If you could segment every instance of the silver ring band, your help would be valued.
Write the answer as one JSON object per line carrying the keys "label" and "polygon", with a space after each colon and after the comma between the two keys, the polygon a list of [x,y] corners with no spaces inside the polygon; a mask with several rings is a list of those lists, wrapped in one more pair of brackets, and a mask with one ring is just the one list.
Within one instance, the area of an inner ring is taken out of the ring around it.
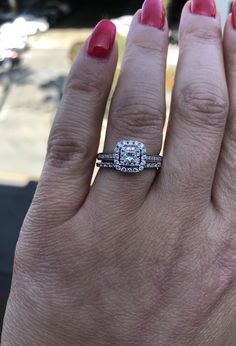
{"label": "silver ring band", "polygon": [[[116,157],[116,154],[112,153],[100,153],[97,155],[97,159],[102,161],[111,162],[109,161],[113,162]],[[156,156],[146,155],[146,162],[160,162],[162,161],[162,157],[160,156]]]}
{"label": "silver ring band", "polygon": [[[101,163],[97,163],[97,167],[102,168],[112,168],[116,169],[116,166],[114,163],[110,163],[100,162]],[[144,169],[157,169],[157,170],[161,168],[161,164],[159,163],[147,163],[144,167]],[[119,169],[116,170],[118,170],[125,173],[137,173],[139,172],[138,168],[126,168],[122,167]]]}
{"label": "silver ring band", "polygon": [[140,142],[133,140],[125,140],[117,143],[113,153],[99,153],[96,158],[102,162],[97,162],[97,167],[102,168],[106,168],[115,169],[118,171],[125,173],[137,173],[141,172],[145,169],[155,169],[160,170],[162,163],[162,156],[156,155],[147,155],[146,148],[144,144]]}

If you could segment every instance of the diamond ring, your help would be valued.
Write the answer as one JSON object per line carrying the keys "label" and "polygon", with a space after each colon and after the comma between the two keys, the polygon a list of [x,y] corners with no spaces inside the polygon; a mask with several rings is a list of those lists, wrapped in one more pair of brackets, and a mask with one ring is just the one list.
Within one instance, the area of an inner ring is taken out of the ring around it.
{"label": "diamond ring", "polygon": [[142,143],[137,141],[131,140],[125,140],[117,143],[113,153],[100,153],[97,155],[97,159],[102,162],[97,162],[97,166],[101,168],[112,168],[124,173],[137,173],[141,172],[145,169],[160,169],[162,164],[162,156],[147,155],[146,146]]}

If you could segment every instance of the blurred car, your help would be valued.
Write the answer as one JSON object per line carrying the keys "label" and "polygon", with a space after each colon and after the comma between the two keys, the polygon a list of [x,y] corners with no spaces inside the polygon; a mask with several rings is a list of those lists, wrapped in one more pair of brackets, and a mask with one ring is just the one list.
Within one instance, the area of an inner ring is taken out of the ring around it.
{"label": "blurred car", "polygon": [[9,14],[8,12],[6,13],[1,11],[0,14],[0,25],[4,24],[4,23],[13,21],[15,18],[16,17],[14,13],[10,12]]}
{"label": "blurred car", "polygon": [[49,1],[41,5],[39,4],[35,4],[31,6],[28,6],[26,10],[24,12],[26,15],[29,14],[33,15],[37,17],[45,17],[48,22],[50,26],[50,27],[54,26],[63,18],[71,12],[71,9],[69,5],[60,1]]}
{"label": "blurred car", "polygon": [[0,33],[3,35],[12,35],[16,34],[19,38],[19,36],[24,37],[34,35],[41,32],[46,32],[49,28],[49,24],[46,19],[42,18],[38,18],[34,16],[30,15],[24,15],[17,17],[13,22],[9,22],[4,24],[0,27]]}
{"label": "blurred car", "polygon": [[20,57],[19,53],[15,50],[5,49],[1,49],[0,47],[0,67],[1,67],[5,70],[9,70],[19,65],[20,61]]}
{"label": "blurred car", "polygon": [[4,34],[1,34],[0,37],[0,49],[4,49],[2,48],[8,49],[20,51],[25,51],[28,49],[27,38],[27,37],[18,36],[16,33],[12,34],[13,33],[8,33],[8,35]]}

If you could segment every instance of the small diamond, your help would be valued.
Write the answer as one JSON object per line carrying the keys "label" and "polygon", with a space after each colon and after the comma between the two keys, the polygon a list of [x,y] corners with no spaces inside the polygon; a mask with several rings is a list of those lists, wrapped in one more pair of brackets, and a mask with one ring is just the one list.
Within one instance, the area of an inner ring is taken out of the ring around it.
{"label": "small diamond", "polygon": [[139,168],[139,170],[140,172],[144,170],[144,166],[140,165]]}

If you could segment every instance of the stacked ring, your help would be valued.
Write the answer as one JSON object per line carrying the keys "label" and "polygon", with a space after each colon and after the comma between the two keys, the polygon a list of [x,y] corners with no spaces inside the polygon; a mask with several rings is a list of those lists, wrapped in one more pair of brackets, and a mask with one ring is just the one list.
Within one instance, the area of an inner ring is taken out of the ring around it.
{"label": "stacked ring", "polygon": [[141,172],[145,169],[155,169],[160,170],[162,163],[162,156],[148,155],[144,144],[140,142],[133,140],[124,140],[117,143],[113,153],[100,153],[97,155],[97,159],[102,162],[97,162],[97,166],[101,168],[111,168],[124,173],[137,173]]}

